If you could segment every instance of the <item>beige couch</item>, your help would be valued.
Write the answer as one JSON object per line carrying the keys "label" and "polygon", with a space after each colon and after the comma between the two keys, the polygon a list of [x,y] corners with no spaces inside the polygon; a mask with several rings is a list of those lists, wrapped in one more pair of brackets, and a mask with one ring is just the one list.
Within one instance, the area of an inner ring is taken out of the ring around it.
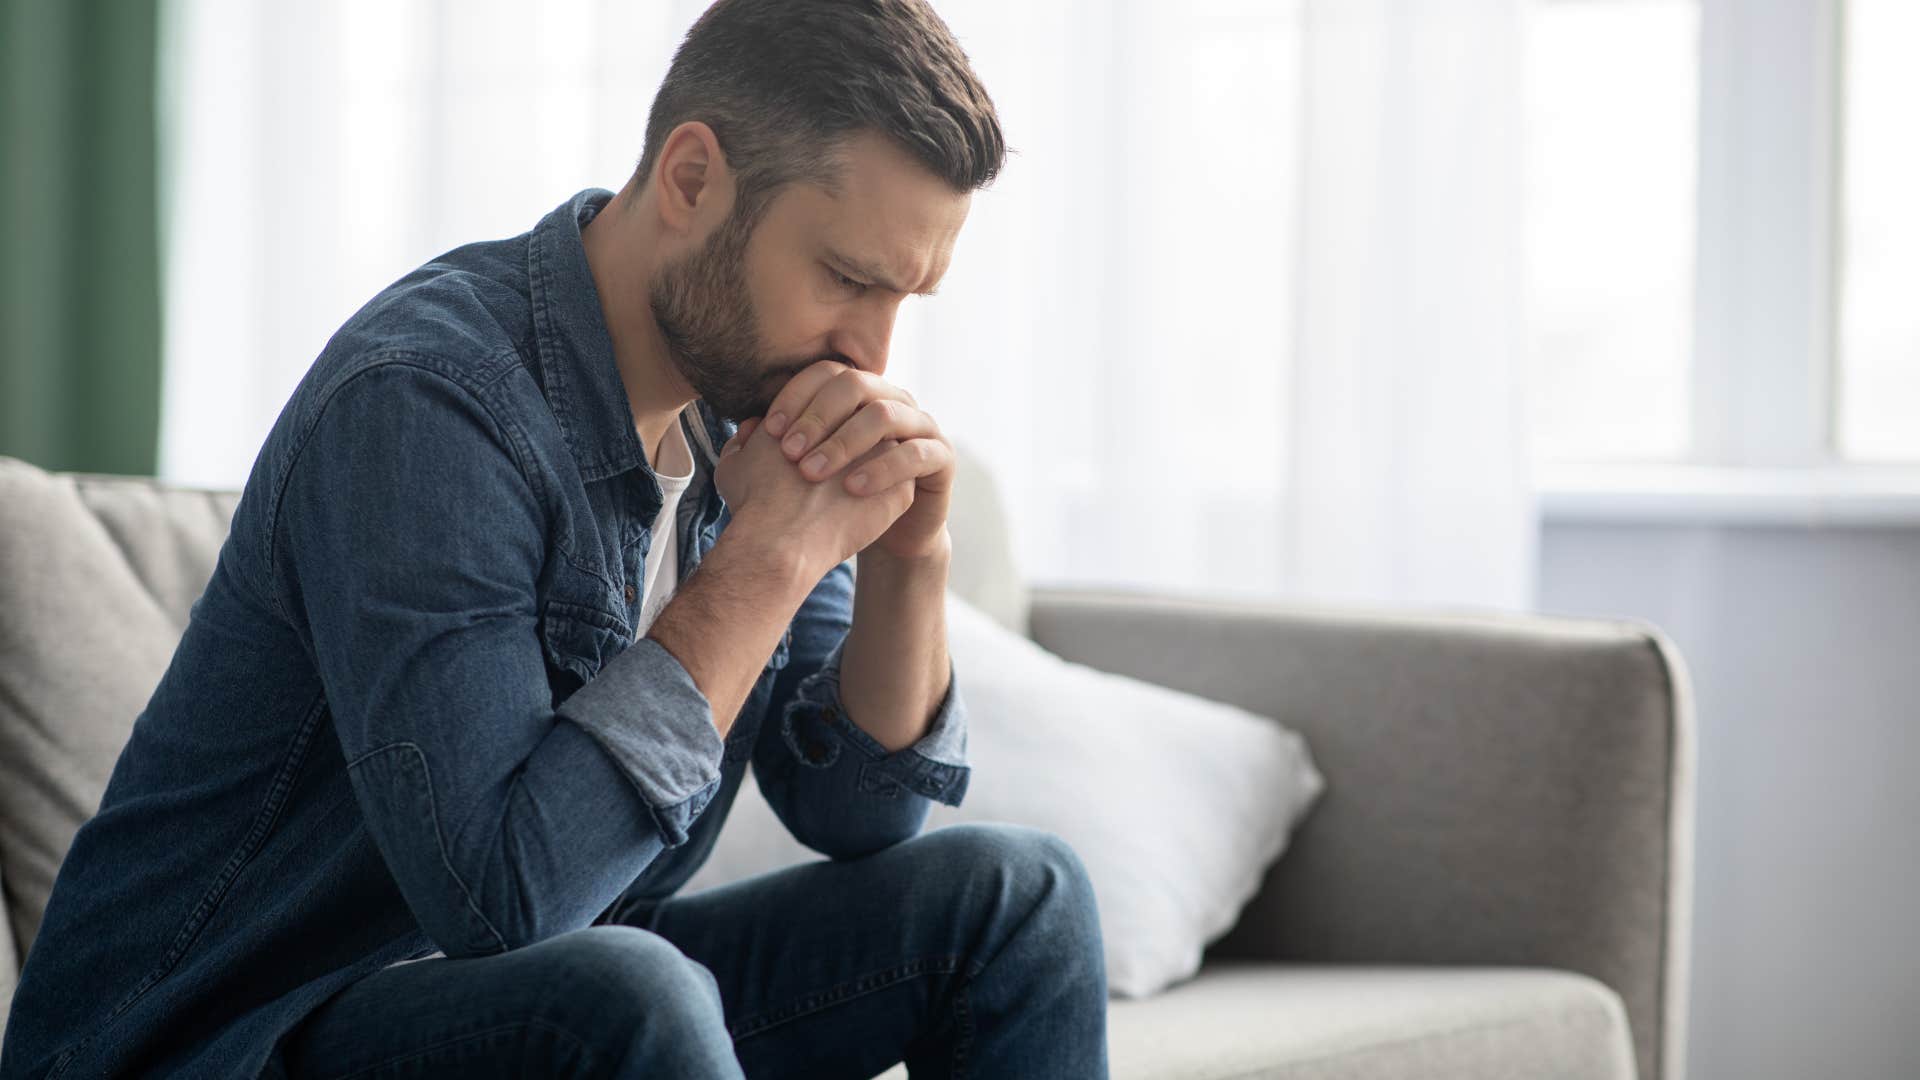
{"label": "beige couch", "polygon": [[[1693,794],[1693,732],[1683,666],[1661,634],[1640,624],[1542,618],[1355,613],[1113,592],[1026,588],[1015,573],[992,483],[968,458],[953,516],[955,589],[1059,655],[1272,714],[1305,735],[1329,786],[1233,932],[1213,946],[1198,977],[1152,999],[1111,1004],[1112,1073],[1116,1078],[1679,1077],[1684,1056]],[[146,479],[50,473],[0,457],[0,899],[0,1021],[71,833],[96,806],[120,746],[163,670],[224,538],[238,493],[173,489]]]}

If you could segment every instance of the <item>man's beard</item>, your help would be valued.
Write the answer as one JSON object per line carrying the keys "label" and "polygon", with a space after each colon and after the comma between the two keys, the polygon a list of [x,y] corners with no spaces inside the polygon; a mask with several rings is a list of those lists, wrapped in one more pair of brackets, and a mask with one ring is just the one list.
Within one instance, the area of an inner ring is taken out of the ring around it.
{"label": "man's beard", "polygon": [[744,252],[754,224],[737,213],[731,214],[700,249],[658,270],[649,290],[650,308],[681,378],[721,417],[736,422],[764,414],[784,382],[793,373],[792,364],[776,371],[777,362],[760,355],[759,322],[744,278]]}

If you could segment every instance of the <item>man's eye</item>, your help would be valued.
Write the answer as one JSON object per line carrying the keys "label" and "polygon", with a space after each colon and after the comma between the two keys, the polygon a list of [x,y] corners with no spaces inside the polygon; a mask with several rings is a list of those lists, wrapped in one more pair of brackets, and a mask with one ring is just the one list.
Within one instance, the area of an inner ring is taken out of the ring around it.
{"label": "man's eye", "polygon": [[861,291],[867,287],[865,283],[853,279],[829,266],[829,271],[836,283],[845,288]]}

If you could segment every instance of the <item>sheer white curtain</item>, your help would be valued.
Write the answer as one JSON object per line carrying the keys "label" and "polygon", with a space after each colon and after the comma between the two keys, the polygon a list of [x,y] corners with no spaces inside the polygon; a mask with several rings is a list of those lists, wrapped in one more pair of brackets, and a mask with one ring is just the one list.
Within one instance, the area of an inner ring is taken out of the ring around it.
{"label": "sheer white curtain", "polygon": [[[1014,514],[1017,554],[1029,578],[1375,604],[1525,607],[1532,593],[1534,518],[1528,490],[1521,376],[1519,0],[1197,0],[1191,3],[974,0],[939,4],[998,102],[1014,153],[999,183],[978,197],[939,297],[906,302],[888,371],[993,469]],[[390,278],[462,241],[517,232],[576,188],[620,185],[638,152],[647,104],[679,35],[703,5],[453,3],[433,0],[262,9],[236,0],[174,0],[178,67],[163,472],[176,479],[237,484],[285,395],[335,325]]]}
{"label": "sheer white curtain", "polygon": [[367,299],[412,267],[461,243],[519,233],[580,187],[618,188],[637,160],[648,106],[680,37],[704,3],[612,0],[333,0],[318,4],[263,4],[250,0],[165,0],[163,162],[168,206],[165,367],[160,472],[178,482],[238,486],[275,416],[332,332]]}
{"label": "sheer white curtain", "polygon": [[1311,596],[1379,602],[1524,607],[1532,601],[1537,523],[1530,487],[1523,320],[1521,10],[1516,0],[1316,0],[1310,4],[1302,69],[1307,121],[1300,146],[1302,235],[1297,262],[1300,334],[1294,340],[1293,459],[1287,473],[1285,577],[1290,589]]}

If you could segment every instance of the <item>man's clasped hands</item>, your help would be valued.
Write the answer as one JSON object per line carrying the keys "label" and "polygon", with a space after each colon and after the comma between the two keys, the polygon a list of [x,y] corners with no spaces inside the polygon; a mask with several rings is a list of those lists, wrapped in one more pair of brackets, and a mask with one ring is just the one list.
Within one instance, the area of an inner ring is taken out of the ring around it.
{"label": "man's clasped hands", "polygon": [[721,450],[715,484],[737,518],[750,514],[807,532],[806,540],[831,546],[839,561],[858,553],[908,560],[945,554],[950,548],[946,525],[957,458],[953,447],[931,416],[919,408],[912,394],[876,375],[837,360],[821,360],[796,373],[770,403],[764,417],[747,417]]}

